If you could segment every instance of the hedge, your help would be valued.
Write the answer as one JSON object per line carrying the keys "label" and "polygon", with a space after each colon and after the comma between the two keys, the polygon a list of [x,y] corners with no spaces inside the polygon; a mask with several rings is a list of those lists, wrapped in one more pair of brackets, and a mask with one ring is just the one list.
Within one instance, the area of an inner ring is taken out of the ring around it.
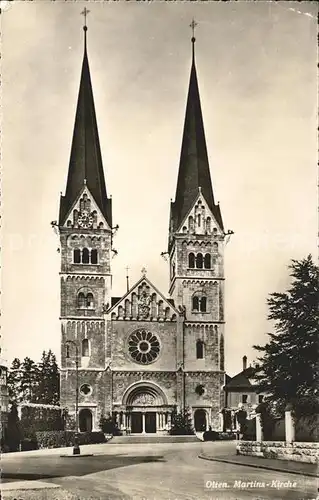
{"label": "hedge", "polygon": [[48,407],[48,405],[22,405],[21,410],[21,428],[24,438],[32,438],[36,432],[43,431],[60,431],[64,429],[64,424],[62,414],[62,409],[57,407]]}
{"label": "hedge", "polygon": [[[75,437],[75,431],[43,431],[35,432],[36,440],[39,448],[55,448],[73,446]],[[83,432],[78,434],[78,441],[79,445],[92,444],[96,444],[105,442],[105,437],[103,432]]]}

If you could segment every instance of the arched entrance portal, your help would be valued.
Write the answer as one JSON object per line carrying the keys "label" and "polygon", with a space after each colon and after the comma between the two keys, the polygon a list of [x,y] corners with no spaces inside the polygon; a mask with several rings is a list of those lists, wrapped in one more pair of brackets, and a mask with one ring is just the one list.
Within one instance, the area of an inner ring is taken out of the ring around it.
{"label": "arched entrance portal", "polygon": [[141,382],[129,388],[124,395],[123,400],[123,404],[126,410],[122,416],[122,411],[120,417],[122,421],[120,423],[125,427],[127,432],[134,434],[149,434],[166,431],[170,423],[170,413],[168,409],[166,396],[158,386],[149,382]]}
{"label": "arched entrance portal", "polygon": [[206,411],[202,409],[197,409],[195,412],[194,416],[195,424],[195,430],[200,432],[202,431],[206,431],[207,424],[206,421]]}
{"label": "arched entrance portal", "polygon": [[81,409],[79,415],[79,426],[80,432],[91,432],[92,430],[92,414],[91,410],[87,409]]}

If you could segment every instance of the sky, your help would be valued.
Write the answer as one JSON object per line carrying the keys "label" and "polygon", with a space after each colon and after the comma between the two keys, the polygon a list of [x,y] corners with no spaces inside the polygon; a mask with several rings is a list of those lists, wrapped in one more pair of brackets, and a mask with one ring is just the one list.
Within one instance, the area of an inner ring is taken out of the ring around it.
{"label": "sky", "polygon": [[107,190],[113,201],[113,221],[120,226],[113,243],[119,254],[113,259],[113,296],[121,296],[126,290],[126,269],[128,265],[131,285],[140,278],[144,265],[151,281],[167,296],[169,267],[160,254],[167,249],[170,198],[174,199],[191,60],[191,19],[196,19],[196,59],[205,129],[215,200],[220,202],[225,228],[235,231],[225,249],[226,297],[226,370],[231,376],[241,370],[244,354],[250,363],[257,356],[252,344],[264,344],[273,326],[267,321],[267,295],[272,292],[285,290],[289,284],[288,261],[312,254],[317,258],[317,91],[316,2],[294,2],[48,2],[40,0],[31,2],[12,2],[2,17],[2,144],[2,339],[5,356],[10,364],[14,357],[40,359],[42,351],[50,349],[60,358],[59,291],[59,241],[49,223],[58,218],[60,192],[65,189],[83,52],[82,9],[88,6],[88,52]]}

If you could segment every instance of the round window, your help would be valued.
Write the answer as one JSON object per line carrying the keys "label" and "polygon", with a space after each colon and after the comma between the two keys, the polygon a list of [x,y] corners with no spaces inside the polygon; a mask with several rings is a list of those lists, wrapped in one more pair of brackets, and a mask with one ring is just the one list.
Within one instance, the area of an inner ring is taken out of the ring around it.
{"label": "round window", "polygon": [[152,333],[145,330],[138,330],[131,334],[128,340],[128,351],[132,359],[136,362],[143,364],[148,364],[156,360],[159,354],[160,350],[160,343],[156,335]]}
{"label": "round window", "polygon": [[83,384],[80,388],[80,393],[85,396],[86,396],[92,393],[92,387],[88,384]]}

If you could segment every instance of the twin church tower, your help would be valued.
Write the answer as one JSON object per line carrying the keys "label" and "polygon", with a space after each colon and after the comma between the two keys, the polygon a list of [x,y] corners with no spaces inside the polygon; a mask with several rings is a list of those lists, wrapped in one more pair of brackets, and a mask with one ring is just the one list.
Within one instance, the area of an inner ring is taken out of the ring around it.
{"label": "twin church tower", "polygon": [[220,412],[224,403],[223,388],[225,379],[224,358],[224,251],[225,233],[219,205],[215,203],[211,181],[194,54],[195,38],[192,38],[192,60],[175,201],[171,203],[168,245],[170,268],[169,297],[158,290],[143,271],[138,282],[121,297],[112,297],[112,239],[114,231],[112,219],[112,202],[107,192],[103,168],[87,51],[87,26],[84,30],[84,53],[65,196],[61,196],[58,226],[61,246],[61,269],[60,276],[61,300],[61,406],[67,407],[70,415],[75,415],[75,398],[77,393],[79,430],[98,430],[101,416],[113,415],[123,434],[166,434],[170,428],[172,411],[189,407],[196,430],[204,430],[210,425],[215,429],[220,429]]}

